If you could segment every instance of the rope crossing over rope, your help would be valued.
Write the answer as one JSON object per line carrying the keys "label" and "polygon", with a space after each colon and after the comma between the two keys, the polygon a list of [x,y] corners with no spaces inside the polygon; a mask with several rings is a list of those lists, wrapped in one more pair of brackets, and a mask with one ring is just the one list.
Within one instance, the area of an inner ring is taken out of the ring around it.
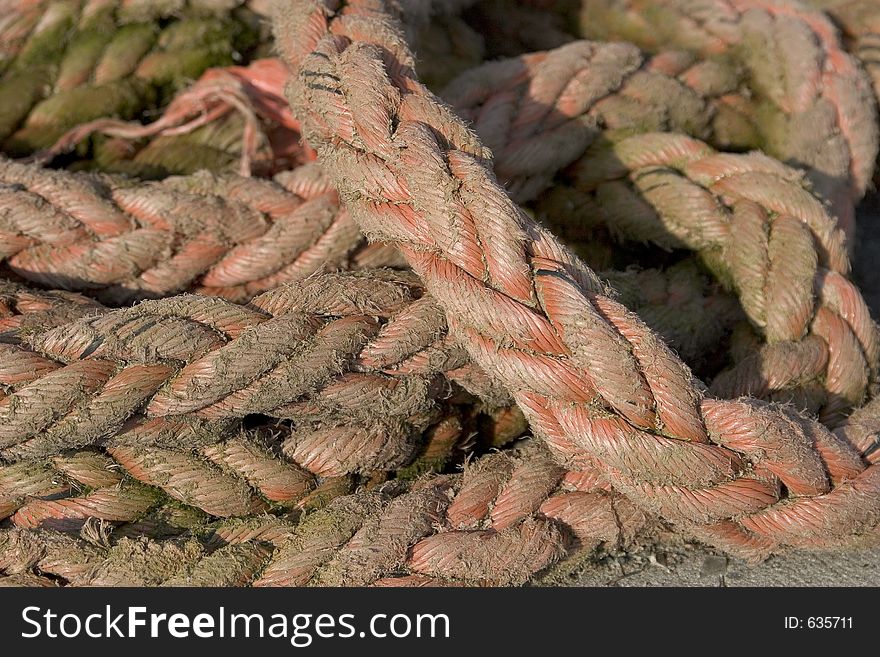
{"label": "rope crossing over rope", "polygon": [[412,60],[390,10],[381,2],[282,2],[275,20],[276,41],[295,74],[290,99],[309,139],[352,214],[366,234],[396,244],[446,312],[451,327],[477,364],[511,391],[536,432],[567,462],[597,468],[633,503],[732,553],[754,558],[790,546],[829,546],[876,539],[880,508],[880,468],[865,463],[853,447],[816,422],[752,400],[726,401],[709,398],[688,370],[642,322],[606,295],[597,277],[510,201],[491,175],[487,152],[473,133],[413,77]]}
{"label": "rope crossing over rope", "polygon": [[[873,10],[858,0],[818,0],[844,29],[844,40],[825,14],[793,0],[588,0],[563,5],[528,0],[492,36],[479,31],[504,19],[505,3],[464,0],[277,0],[274,4],[274,46],[282,56],[213,69],[172,99],[163,116],[102,110],[38,130],[40,113],[77,93],[94,94],[114,29],[94,40],[96,26],[130,22],[158,34],[224,20],[249,22],[263,3],[174,1],[171,14],[122,16],[137,3],[60,1],[26,5],[0,21],[0,98],[25,77],[53,81],[0,114],[7,155],[49,146],[35,161],[92,172],[60,171],[0,158],[0,277],[0,356],[0,585],[434,586],[523,584],[565,558],[572,563],[673,530],[754,562],[789,548],[834,549],[874,545],[880,537],[880,342],[865,299],[849,278],[855,206],[869,184],[878,148],[878,117],[870,87]],[[448,49],[449,67],[425,67],[431,84],[453,79],[436,97],[415,72],[414,45],[422,58]],[[150,182],[101,174],[100,169],[165,179]],[[263,57],[270,42],[264,33],[252,53]],[[637,44],[578,40],[582,34]],[[535,18],[547,34],[527,33]],[[233,43],[224,32],[218,53]]]}

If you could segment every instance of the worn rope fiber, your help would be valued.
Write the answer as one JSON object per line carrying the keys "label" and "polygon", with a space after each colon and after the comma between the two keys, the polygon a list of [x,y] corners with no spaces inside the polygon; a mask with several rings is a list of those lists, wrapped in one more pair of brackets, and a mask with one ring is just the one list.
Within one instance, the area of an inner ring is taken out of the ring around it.
{"label": "worn rope fiber", "polygon": [[[864,426],[867,424],[871,424],[866,420],[867,421],[863,422],[862,426]],[[868,447],[862,449],[865,449],[867,452],[870,448],[870,444]],[[418,580],[421,581],[423,580]],[[490,579],[489,581],[491,581]]]}
{"label": "worn rope fiber", "polygon": [[736,290],[743,309],[766,343],[712,384],[716,394],[730,398],[745,394],[787,400],[794,394],[797,406],[819,414],[824,423],[832,425],[865,400],[875,382],[878,363],[878,333],[862,294],[846,277],[850,267],[841,232],[818,201],[801,186],[800,174],[759,153],[744,155],[719,154],[700,142],[684,136],[656,133],[629,137],[593,148],[569,171],[570,183],[556,186],[542,206],[550,222],[570,220],[606,221],[612,233],[626,239],[655,243],[665,248],[689,248],[701,254],[704,261]]}
{"label": "worn rope fiber", "polygon": [[[267,292],[245,307],[209,297],[177,296],[112,311],[76,298],[71,309],[61,308],[60,300],[47,312],[41,295],[54,302],[61,293],[37,293],[9,284],[0,296],[11,317],[0,320],[9,329],[0,335],[0,416],[4,421],[0,454],[7,459],[43,457],[62,449],[90,444],[144,421],[141,412],[149,418],[231,421],[254,413],[296,420],[298,439],[289,441],[290,454],[321,476],[403,466],[415,447],[410,437],[437,421],[453,382],[483,399],[489,410],[510,403],[447,335],[445,316],[408,273],[382,270],[320,275]],[[621,297],[647,316],[678,345],[697,356],[696,345],[714,343],[739,317],[734,300],[711,294],[693,264],[682,263],[668,272],[612,273],[612,278],[629,289]],[[685,304],[691,316],[685,321],[675,312]],[[184,435],[193,428],[182,420],[176,430]],[[306,431],[303,423],[320,422],[321,428]]]}
{"label": "worn rope fiber", "polygon": [[240,2],[221,2],[138,3],[98,0],[57,0],[22,3],[6,12],[0,25],[0,125],[0,142],[6,152],[21,155],[49,146],[66,130],[82,122],[105,116],[132,118],[161,102],[161,97],[201,74],[209,66],[228,65],[252,50],[259,40],[260,18]]}
{"label": "worn rope fiber", "polygon": [[713,0],[697,3],[680,0],[583,0],[581,4],[581,28],[585,35],[606,39],[621,39],[650,50],[682,48],[708,56],[721,53],[734,54],[746,66],[759,101],[757,120],[779,126],[765,132],[767,153],[794,164],[807,167],[817,191],[834,204],[836,211],[846,193],[860,199],[870,180],[877,149],[878,132],[875,102],[869,79],[856,60],[844,51],[837,29],[823,12],[816,11],[796,0]]}
{"label": "worn rope fiber", "polygon": [[[136,523],[146,536],[168,531],[167,527],[152,530],[145,524],[151,516],[157,518],[174,500],[200,512],[203,524],[209,515],[216,518],[260,516],[270,512],[286,512],[319,508],[337,496],[346,494],[377,477],[382,482],[390,471],[378,470],[359,477],[354,473],[335,475],[322,474],[297,461],[288,447],[309,439],[290,431],[284,439],[283,428],[243,431],[235,426],[222,429],[180,431],[181,423],[160,419],[121,434],[106,442],[101,450],[71,450],[52,457],[0,465],[0,519],[8,517],[12,525],[25,528],[43,528],[78,533],[90,518],[110,523]],[[462,422],[454,412],[432,428],[414,463],[395,473],[399,479],[413,478],[408,474],[435,470],[449,460],[462,440]],[[362,446],[353,436],[339,436],[337,442],[348,440],[351,452]],[[122,530],[131,533],[131,525]]]}
{"label": "worn rope fiber", "polygon": [[608,297],[595,275],[509,201],[487,168],[487,153],[473,133],[413,77],[409,53],[386,6],[380,2],[327,3],[306,0],[277,4],[276,43],[296,72],[290,98],[309,139],[356,220],[368,235],[396,243],[446,312],[451,327],[477,363],[512,393],[535,429],[564,459],[600,469],[617,489],[637,505],[732,553],[757,558],[788,546],[823,547],[876,539],[880,516],[880,469],[863,461],[857,451],[816,422],[751,400],[723,401],[708,397],[687,369],[645,325]]}
{"label": "worn rope fiber", "polygon": [[591,549],[601,543],[626,544],[645,523],[645,516],[620,496],[607,492],[588,477],[563,471],[537,444],[512,452],[487,455],[466,467],[462,475],[441,475],[419,480],[408,486],[392,482],[374,491],[342,497],[294,524],[269,518],[204,527],[202,542],[190,537],[161,540],[114,538],[87,524],[84,531],[89,540],[45,530],[0,529],[0,569],[8,575],[48,576],[72,585],[108,586],[131,585],[251,585],[260,586],[328,585],[417,586],[455,584],[519,585],[562,557],[567,551]]}
{"label": "worn rope fiber", "polygon": [[[468,366],[464,354],[448,341],[442,315],[428,298],[418,300],[421,290],[408,273],[374,272],[367,275],[345,274],[316,276],[301,284],[276,288],[245,307],[209,297],[185,296],[147,302],[39,331],[35,326],[1,348],[5,396],[0,402],[0,457],[9,460],[49,456],[61,450],[89,445],[119,430],[143,411],[147,418],[193,417],[206,421],[233,420],[253,413],[320,423],[311,433],[303,427],[291,449],[299,461],[315,460],[314,469],[322,474],[341,474],[333,469],[376,461],[370,469],[393,469],[413,451],[409,436],[435,422],[449,394],[447,376],[492,398],[491,388]],[[353,432],[360,440],[342,463],[332,458],[334,442],[351,443]]]}
{"label": "worn rope fiber", "polygon": [[[292,115],[281,91],[289,73],[279,59],[263,58],[245,66],[210,68],[191,86],[177,93],[157,121],[144,125],[137,121],[128,122],[110,118],[98,119],[73,127],[37,158],[43,163],[50,161],[57,155],[68,151],[96,131],[116,139],[96,146],[95,162],[101,170],[145,175],[158,172],[191,173],[204,169],[217,171],[228,167],[233,154],[223,148],[224,142],[216,138],[216,128],[220,121],[230,121],[234,112],[240,119],[239,174],[250,177],[254,169],[270,174],[293,168],[313,158],[308,149],[303,149],[299,137],[299,125]],[[202,143],[198,130],[212,123],[211,143]],[[144,146],[134,146],[129,141],[151,138]]]}
{"label": "worn rope fiber", "polygon": [[[13,273],[46,286],[73,289],[104,289],[103,300],[116,303],[188,290],[245,299],[283,282],[300,280],[322,268],[343,266],[364,244],[356,226],[340,208],[335,191],[317,166],[306,166],[278,176],[278,182],[242,177],[215,178],[208,174],[150,184],[135,184],[48,170],[0,159],[0,191],[4,204],[0,219],[2,257]],[[364,252],[367,264],[386,264],[372,261]]]}
{"label": "worn rope fiber", "polygon": [[[379,243],[368,245],[346,212],[338,208],[338,197],[317,165],[307,165],[277,176],[275,181],[203,174],[144,185],[58,171],[50,171],[0,160],[0,180],[5,186],[5,208],[0,217],[6,266],[18,276],[45,285],[87,291],[112,304],[147,297],[159,297],[183,290],[242,302],[274,286],[301,280],[318,271],[329,269],[358,269],[406,265],[397,251]],[[684,276],[653,270],[640,276],[643,284],[653,281],[649,295],[633,288],[628,275],[607,273],[630,291],[621,299],[630,309],[651,315],[649,323],[667,337],[690,362],[702,352],[696,344],[711,345],[736,317],[730,300],[706,288],[692,268]],[[578,221],[570,221],[569,240],[587,251],[592,245],[578,234]],[[666,306],[673,297],[692,306],[680,319]],[[667,286],[670,276],[680,276],[679,291],[656,289]],[[685,296],[682,284],[691,290]]]}
{"label": "worn rope fiber", "polygon": [[[434,536],[407,538],[408,527],[386,515],[377,532],[375,507],[362,505],[364,494],[342,499],[297,523],[267,515],[207,523],[203,516],[187,517],[185,511],[170,509],[160,523],[147,519],[112,528],[112,524],[82,524],[83,540],[51,531],[17,528],[0,533],[2,552],[0,585],[199,585],[275,585],[366,584],[389,586],[431,586],[467,583],[520,584],[567,551],[585,553],[602,541],[624,546],[645,523],[647,519],[590,473],[562,472],[534,445],[522,450],[488,455],[465,467],[463,477],[438,477],[416,483],[416,489],[453,482],[456,492],[442,523],[434,522]],[[109,483],[115,476],[104,467],[105,458],[91,452],[53,459],[53,467],[90,485]],[[880,445],[880,404],[876,400],[853,415],[846,425],[847,437],[873,451]],[[340,573],[336,567],[357,554],[378,552],[384,557],[365,572],[349,564]],[[558,539],[559,529],[566,535],[564,547],[547,560],[546,549]],[[385,499],[402,491],[392,483],[367,497]],[[390,561],[387,546],[392,537],[409,541]],[[76,510],[64,509],[69,520],[85,509],[94,518],[97,505],[80,504]],[[259,547],[259,554],[243,563],[239,556]],[[29,483],[39,489],[39,474],[32,473]],[[555,528],[537,524],[537,520],[558,522]],[[165,535],[181,537],[171,540],[148,540]],[[134,557],[137,566],[131,569],[127,563]],[[229,549],[240,544],[249,548]]]}

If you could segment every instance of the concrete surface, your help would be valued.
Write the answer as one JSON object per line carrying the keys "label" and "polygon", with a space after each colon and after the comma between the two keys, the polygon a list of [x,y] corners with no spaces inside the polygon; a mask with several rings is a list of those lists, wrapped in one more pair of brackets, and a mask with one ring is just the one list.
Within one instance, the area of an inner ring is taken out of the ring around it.
{"label": "concrete surface", "polygon": [[[542,583],[546,585],[593,586],[880,586],[880,547],[870,550],[845,553],[794,553],[772,558],[756,566],[750,566],[739,560],[729,559],[701,546],[682,543],[673,539],[667,541],[661,540],[622,554],[607,555],[599,560],[575,566],[571,564],[564,565],[549,574]],[[880,194],[875,193],[863,202],[859,209],[858,233],[855,244],[853,277],[861,288],[875,318],[880,318]]]}

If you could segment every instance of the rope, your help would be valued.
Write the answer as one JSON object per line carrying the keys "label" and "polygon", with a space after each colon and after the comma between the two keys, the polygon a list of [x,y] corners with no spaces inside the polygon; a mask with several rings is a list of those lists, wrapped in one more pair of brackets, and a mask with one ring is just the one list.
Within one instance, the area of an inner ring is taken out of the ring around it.
{"label": "rope", "polygon": [[518,450],[485,456],[466,467],[463,474],[434,476],[406,486],[387,484],[377,489],[338,498],[325,508],[306,515],[296,524],[269,518],[216,525],[216,529],[203,528],[201,542],[195,535],[163,540],[119,538],[102,526],[85,525],[84,539],[48,530],[0,529],[0,568],[10,575],[33,574],[33,570],[67,584],[96,586],[193,585],[231,586],[358,585],[401,586],[459,584],[519,585],[563,556],[566,550],[592,550],[602,543],[617,545],[629,543],[646,522],[644,515],[621,498],[602,489],[576,473],[565,473],[535,444]]}
{"label": "rope", "polygon": [[[205,514],[218,518],[258,516],[273,511],[277,513],[320,508],[336,496],[350,493],[355,485],[385,471],[375,470],[362,479],[353,471],[331,476],[307,462],[297,462],[293,448],[304,438],[281,428],[245,432],[237,425],[210,429],[189,423],[161,420],[144,423],[109,440],[102,451],[87,450],[67,451],[46,459],[36,459],[0,466],[0,518],[9,517],[12,525],[24,528],[40,528],[71,533],[80,532],[89,519],[113,523],[142,523],[151,516],[159,517],[173,499],[201,512],[200,525],[207,521]],[[449,459],[462,440],[463,423],[456,414],[451,414],[430,430],[417,462],[427,469]],[[350,452],[365,446],[353,436],[338,435],[335,442],[347,441]],[[138,535],[155,536],[158,530],[141,527]],[[423,446],[415,445],[410,453]]]}
{"label": "rope", "polygon": [[[92,444],[127,427],[126,423],[144,413],[147,418],[191,417],[210,422],[237,419],[253,413],[295,419],[304,425],[288,448],[295,458],[322,475],[332,476],[359,469],[392,469],[407,464],[413,455],[413,438],[437,420],[448,392],[444,371],[462,385],[493,395],[479,379],[470,387],[465,355],[448,342],[444,320],[430,299],[419,300],[420,288],[406,273],[376,272],[368,275],[348,274],[314,276],[304,283],[278,288],[254,300],[248,308],[211,297],[183,296],[149,302],[43,329],[33,326],[1,348],[0,377],[7,393],[0,403],[0,457],[9,460],[50,456],[62,450]],[[317,423],[310,432],[307,422]]]}
{"label": "rope", "polygon": [[842,46],[838,32],[826,16],[794,0],[713,0],[695,5],[684,0],[585,0],[581,6],[581,27],[585,34],[627,40],[649,50],[683,48],[708,56],[720,53],[731,54],[744,63],[750,75],[750,86],[758,93],[758,120],[773,127],[764,133],[766,152],[791,163],[808,167],[813,185],[821,196],[830,200],[847,229],[845,198],[861,198],[870,180],[877,151],[878,132],[875,101],[869,78]]}
{"label": "rope", "polygon": [[379,3],[301,1],[280,6],[275,21],[276,43],[296,73],[290,98],[308,137],[365,234],[397,244],[447,314],[450,326],[479,366],[511,391],[533,427],[566,461],[599,468],[614,486],[638,506],[734,554],[756,558],[789,546],[827,547],[875,538],[880,512],[880,470],[864,464],[855,449],[815,422],[751,400],[723,401],[707,397],[685,367],[643,323],[608,297],[595,275],[509,201],[487,170],[487,153],[473,133],[413,78],[410,56],[393,20]]}
{"label": "rope", "polygon": [[137,185],[119,181],[51,171],[0,159],[0,192],[7,209],[0,218],[2,256],[13,273],[48,287],[103,290],[102,299],[117,304],[191,289],[241,300],[283,283],[302,279],[323,268],[342,267],[363,244],[356,226],[339,207],[335,191],[316,166],[307,166],[279,175],[277,182],[238,177],[214,177],[208,174]]}
{"label": "rope", "polygon": [[572,188],[556,187],[545,205],[545,215],[558,222],[567,215],[589,215],[606,223],[615,235],[632,240],[653,242],[666,249],[683,248],[695,250],[716,274],[735,288],[746,315],[763,336],[764,345],[713,382],[713,391],[726,399],[744,395],[795,402],[798,407],[820,415],[823,422],[832,426],[864,401],[874,381],[878,364],[878,333],[860,291],[845,277],[850,268],[842,233],[817,200],[804,189],[798,173],[761,154],[737,155],[717,153],[702,143],[680,135],[646,134],[596,146],[569,170]]}
{"label": "rope", "polygon": [[807,0],[807,4],[827,12],[844,33],[847,48],[860,62],[872,81],[875,97],[880,98],[880,57],[877,52],[880,47],[880,11],[873,2],[860,0]]}
{"label": "rope", "polygon": [[21,156],[49,146],[69,128],[99,117],[135,118],[139,113],[157,105],[161,99],[211,66],[228,65],[254,47],[259,37],[259,18],[241,2],[201,3],[152,3],[105,2],[97,4],[68,0],[19,3],[0,25],[0,41],[5,45],[0,53],[0,138],[5,152]]}

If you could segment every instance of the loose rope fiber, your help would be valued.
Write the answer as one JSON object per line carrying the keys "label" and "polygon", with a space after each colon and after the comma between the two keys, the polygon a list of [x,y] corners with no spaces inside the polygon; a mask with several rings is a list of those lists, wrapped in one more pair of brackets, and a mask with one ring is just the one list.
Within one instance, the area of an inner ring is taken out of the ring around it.
{"label": "loose rope fiber", "polygon": [[644,324],[606,296],[595,275],[509,201],[487,170],[487,154],[477,138],[412,76],[411,58],[393,19],[382,2],[323,3],[306,1],[279,4],[275,19],[276,43],[295,71],[290,97],[307,135],[353,216],[367,234],[397,244],[447,314],[450,326],[479,366],[510,390],[537,432],[564,458],[597,468],[635,504],[732,553],[754,558],[791,546],[826,547],[876,539],[880,508],[880,470],[864,462],[854,448],[814,421],[751,400],[723,401],[707,397],[687,369]]}
{"label": "loose rope fiber", "polygon": [[[292,168],[311,159],[312,154],[300,144],[298,123],[291,114],[282,92],[288,73],[281,60],[266,58],[256,60],[246,67],[235,66],[209,69],[192,85],[176,95],[158,120],[146,125],[109,118],[98,119],[73,127],[37,157],[46,163],[59,154],[67,152],[95,132],[115,138],[95,145],[94,163],[103,171],[121,172],[146,178],[206,170],[221,171],[231,167],[231,162],[238,157],[240,175],[250,176],[255,168],[262,174],[269,175]],[[234,137],[229,144],[222,138],[228,126]],[[146,138],[152,138],[145,143],[132,142]]]}

